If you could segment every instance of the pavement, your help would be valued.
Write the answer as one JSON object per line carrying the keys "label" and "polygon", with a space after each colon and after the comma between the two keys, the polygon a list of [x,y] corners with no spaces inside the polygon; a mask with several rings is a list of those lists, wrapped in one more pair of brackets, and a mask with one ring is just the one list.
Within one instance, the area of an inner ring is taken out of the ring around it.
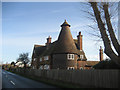
{"label": "pavement", "polygon": [[36,81],[26,78],[16,74],[3,70],[2,71],[2,88],[52,88],[50,89],[54,88],[58,88],[47,84],[46,84]]}

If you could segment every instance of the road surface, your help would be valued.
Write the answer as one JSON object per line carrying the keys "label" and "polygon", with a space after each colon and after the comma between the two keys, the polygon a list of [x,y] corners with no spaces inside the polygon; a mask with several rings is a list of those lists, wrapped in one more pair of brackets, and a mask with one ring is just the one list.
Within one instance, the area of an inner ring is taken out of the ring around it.
{"label": "road surface", "polygon": [[2,88],[55,88],[57,87],[52,86],[39,82],[26,78],[15,74],[4,70],[2,70]]}

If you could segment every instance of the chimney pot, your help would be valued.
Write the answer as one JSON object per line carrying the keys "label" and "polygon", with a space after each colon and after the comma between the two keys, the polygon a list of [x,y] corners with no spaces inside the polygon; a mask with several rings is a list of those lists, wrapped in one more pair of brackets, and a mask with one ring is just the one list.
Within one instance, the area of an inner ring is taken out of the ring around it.
{"label": "chimney pot", "polygon": [[79,50],[82,50],[82,38],[81,31],[80,31],[77,37],[78,41],[77,43]]}
{"label": "chimney pot", "polygon": [[47,41],[46,45],[50,44],[51,42],[52,37],[51,39],[50,35],[47,39]]}
{"label": "chimney pot", "polygon": [[103,61],[103,50],[101,45],[100,48],[99,53],[100,57],[100,61]]}
{"label": "chimney pot", "polygon": [[81,31],[80,30],[79,35],[81,35]]}

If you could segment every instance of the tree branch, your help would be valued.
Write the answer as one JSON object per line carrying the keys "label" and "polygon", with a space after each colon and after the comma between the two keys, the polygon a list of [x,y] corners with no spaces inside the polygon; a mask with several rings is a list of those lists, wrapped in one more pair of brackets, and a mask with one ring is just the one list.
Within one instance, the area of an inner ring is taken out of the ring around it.
{"label": "tree branch", "polygon": [[111,23],[110,16],[108,10],[108,5],[106,4],[104,4],[103,7],[106,21],[108,29],[108,31],[110,35],[111,40],[114,47],[118,54],[120,55],[120,46],[117,39],[116,38],[116,37],[114,33],[113,28]]}
{"label": "tree branch", "polygon": [[105,47],[104,51],[106,54],[107,55],[113,60],[114,60],[115,63],[120,65],[120,60],[118,60],[119,58],[118,57],[114,52],[111,47],[110,41],[106,32],[105,24],[103,23],[101,18],[100,15],[100,11],[98,10],[97,3],[95,2],[89,2],[91,5],[93,9],[96,20],[97,20],[98,26],[99,29],[104,43]]}

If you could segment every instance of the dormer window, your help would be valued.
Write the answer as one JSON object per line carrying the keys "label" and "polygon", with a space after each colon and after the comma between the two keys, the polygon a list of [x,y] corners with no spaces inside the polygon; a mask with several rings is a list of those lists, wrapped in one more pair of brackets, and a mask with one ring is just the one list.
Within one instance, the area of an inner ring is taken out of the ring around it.
{"label": "dormer window", "polygon": [[49,59],[48,56],[44,56],[44,60],[48,60]]}
{"label": "dormer window", "polygon": [[80,55],[80,59],[83,59],[85,57],[82,55]]}
{"label": "dormer window", "polygon": [[72,60],[74,60],[74,54],[67,54],[67,59]]}

